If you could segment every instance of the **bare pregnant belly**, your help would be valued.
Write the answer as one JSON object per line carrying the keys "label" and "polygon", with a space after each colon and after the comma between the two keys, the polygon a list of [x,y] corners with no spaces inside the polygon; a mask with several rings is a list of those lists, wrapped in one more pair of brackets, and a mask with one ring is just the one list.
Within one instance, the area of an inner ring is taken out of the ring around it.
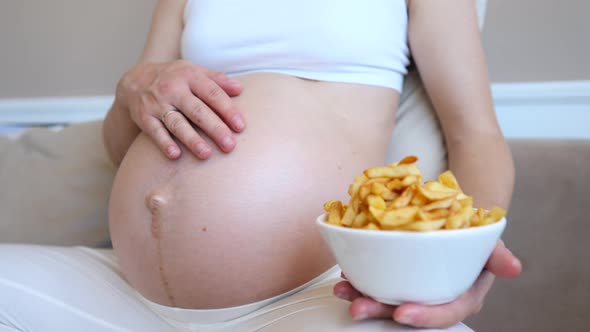
{"label": "bare pregnant belly", "polygon": [[147,136],[140,135],[132,145],[117,174],[110,201],[109,221],[113,245],[125,277],[144,297],[161,304],[189,308],[221,308],[255,302],[290,290],[312,279],[333,265],[334,261],[314,226],[314,220],[322,211],[322,203],[330,199],[346,199],[347,187],[353,176],[368,166],[383,163],[392,128],[398,95],[391,89],[336,83],[312,82],[275,74],[254,74],[239,78],[244,86],[244,92],[235,101],[244,113],[248,123],[247,131],[237,136],[237,148],[230,155],[217,152],[207,161],[199,161],[184,149],[182,158],[176,161],[167,160]]}

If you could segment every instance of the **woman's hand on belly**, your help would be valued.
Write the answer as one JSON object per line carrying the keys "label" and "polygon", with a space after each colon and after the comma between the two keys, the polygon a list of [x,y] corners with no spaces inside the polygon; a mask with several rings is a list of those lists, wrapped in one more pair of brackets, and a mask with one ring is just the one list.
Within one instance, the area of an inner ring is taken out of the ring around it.
{"label": "woman's hand on belly", "polygon": [[241,132],[245,127],[245,121],[238,108],[230,97],[239,95],[243,89],[240,84],[221,73],[181,60],[165,63],[140,63],[125,74],[118,84],[115,103],[119,103],[130,112],[130,116],[142,131],[150,137],[168,158],[175,159],[180,156],[181,150],[169,133],[178,140],[199,159],[207,159],[212,151],[210,144],[192,127],[196,126],[224,152],[231,152],[237,143],[232,131]]}

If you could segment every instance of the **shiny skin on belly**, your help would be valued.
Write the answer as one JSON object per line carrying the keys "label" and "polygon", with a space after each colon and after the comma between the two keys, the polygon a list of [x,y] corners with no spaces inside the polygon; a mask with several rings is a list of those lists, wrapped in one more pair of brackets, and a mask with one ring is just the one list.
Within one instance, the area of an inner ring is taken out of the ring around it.
{"label": "shiny skin on belly", "polygon": [[208,160],[201,162],[184,149],[181,159],[174,161],[167,160],[147,136],[140,134],[129,150],[117,174],[110,201],[109,218],[112,241],[122,270],[128,281],[148,299],[164,305],[200,309],[228,307],[259,301],[290,290],[312,279],[333,265],[334,261],[314,225],[315,218],[322,213],[322,204],[329,199],[345,199],[349,181],[366,167],[383,163],[399,97],[395,91],[383,88],[339,83],[314,82],[276,74],[253,74],[237,78],[244,84],[244,92],[234,100],[244,113],[248,126],[244,133],[237,135],[237,147],[231,154],[216,153]]}

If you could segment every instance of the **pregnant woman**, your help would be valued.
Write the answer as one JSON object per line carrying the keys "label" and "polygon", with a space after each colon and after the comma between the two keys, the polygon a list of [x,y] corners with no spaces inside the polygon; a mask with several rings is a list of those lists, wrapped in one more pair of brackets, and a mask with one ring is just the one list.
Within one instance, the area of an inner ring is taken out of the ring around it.
{"label": "pregnant woman", "polygon": [[[267,1],[158,0],[151,30],[139,63],[122,77],[117,88],[116,99],[104,123],[104,142],[113,161],[119,166],[110,201],[109,222],[114,252],[69,248],[43,249],[68,260],[81,277],[62,282],[65,288],[86,294],[94,303],[63,299],[64,306],[78,310],[61,319],[77,326],[104,326],[126,330],[260,331],[390,331],[397,322],[420,327],[449,327],[479,310],[495,274],[506,277],[519,274],[519,261],[500,243],[478,281],[467,293],[452,303],[430,307],[408,304],[395,308],[364,297],[342,279],[334,260],[313,224],[325,200],[344,197],[350,180],[366,167],[385,164],[392,131],[408,153],[424,153],[427,178],[447,167],[441,149],[437,127],[411,126],[412,109],[399,109],[400,93],[411,55],[421,74],[443,130],[450,166],[467,192],[478,199],[477,206],[508,206],[512,190],[513,172],[511,157],[495,118],[473,0],[461,0],[451,6],[436,0],[304,1]],[[387,317],[389,322],[371,320],[352,322],[347,312],[356,320]],[[19,251],[33,255],[34,248]]]}

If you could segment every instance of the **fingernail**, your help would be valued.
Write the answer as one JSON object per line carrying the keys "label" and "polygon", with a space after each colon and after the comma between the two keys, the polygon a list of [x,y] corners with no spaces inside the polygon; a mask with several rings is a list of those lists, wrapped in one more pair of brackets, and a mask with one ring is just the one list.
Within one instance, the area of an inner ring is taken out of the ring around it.
{"label": "fingernail", "polygon": [[397,322],[406,325],[413,325],[415,322],[414,318],[410,315],[406,315],[408,314],[404,315],[403,315],[397,318],[396,319]]}
{"label": "fingernail", "polygon": [[241,83],[239,83],[239,82],[228,78],[228,82],[232,85],[237,87],[241,87]]}
{"label": "fingernail", "polygon": [[369,317],[368,313],[363,312],[358,314],[354,316],[353,315],[353,320],[363,320]]}
{"label": "fingernail", "polygon": [[176,147],[172,146],[169,146],[167,149],[167,154],[171,157],[172,157],[176,156],[177,152],[177,151]]}
{"label": "fingernail", "polygon": [[236,130],[241,131],[244,129],[245,125],[244,121],[242,116],[238,114],[239,115],[234,116],[233,121],[234,126]]}
{"label": "fingernail", "polygon": [[209,148],[206,144],[202,143],[198,143],[195,148],[196,152],[198,157],[205,157],[208,152],[209,154]]}
{"label": "fingernail", "polygon": [[522,269],[522,265],[521,261],[517,258],[515,258],[512,263],[513,267],[518,269]]}
{"label": "fingernail", "polygon": [[346,300],[347,298],[346,294],[344,293],[346,292],[338,291],[334,293],[335,296],[341,299],[342,299]]}
{"label": "fingernail", "polygon": [[221,144],[224,149],[230,149],[234,146],[234,142],[232,138],[230,136],[226,136],[222,139]]}

